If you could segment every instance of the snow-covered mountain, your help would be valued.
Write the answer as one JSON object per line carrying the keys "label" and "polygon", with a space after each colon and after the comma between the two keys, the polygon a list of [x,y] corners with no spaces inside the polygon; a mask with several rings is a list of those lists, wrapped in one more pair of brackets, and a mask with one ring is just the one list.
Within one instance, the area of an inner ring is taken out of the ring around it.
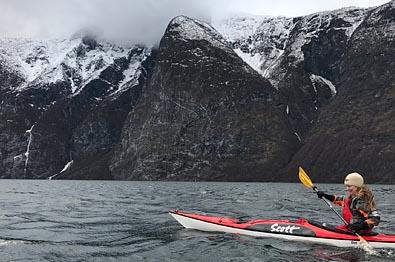
{"label": "snow-covered mountain", "polygon": [[[183,16],[176,17],[170,23],[157,49],[134,45],[126,47],[100,40],[89,34],[77,34],[69,39],[0,39],[0,177],[5,178],[189,180],[233,180],[288,181],[296,166],[302,164],[321,174],[337,179],[345,172],[355,170],[363,172],[375,171],[371,181],[390,181],[395,158],[393,138],[393,112],[394,94],[394,19],[395,1],[379,7],[370,9],[347,8],[292,18],[255,16],[242,14],[214,20],[209,24]],[[339,180],[320,179],[324,181],[338,182]]]}
{"label": "snow-covered mountain", "polygon": [[[82,36],[69,39],[53,39],[45,40],[23,39],[1,39],[0,44],[1,114],[0,141],[10,154],[1,153],[2,162],[1,169],[4,177],[48,177],[58,173],[69,163],[75,159],[76,165],[87,154],[93,156],[112,147],[118,132],[108,125],[115,119],[125,117],[143,86],[148,69],[144,66],[152,55],[152,49],[140,46],[124,47],[97,40],[91,36]],[[97,136],[102,137],[105,133],[108,139],[102,140],[92,140]],[[92,121],[98,121],[99,126],[93,131]],[[83,130],[78,128],[89,124],[90,128]],[[85,143],[84,154],[79,143]],[[115,115],[102,110],[115,110]],[[100,143],[101,150],[97,149]]]}
{"label": "snow-covered mountain", "polygon": [[302,141],[306,133],[316,121],[319,109],[327,104],[337,91],[336,87],[339,73],[339,64],[347,48],[347,44],[356,28],[360,25],[370,11],[369,9],[349,8],[344,8],[339,10],[316,13],[306,16],[293,18],[279,17],[251,16],[245,14],[233,15],[229,18],[213,19],[212,25],[228,40],[229,44],[242,59],[264,77],[268,79],[276,89],[283,93],[286,98],[286,111],[297,135]]}
{"label": "snow-covered mountain", "polygon": [[292,18],[278,17],[255,16],[246,14],[237,14],[227,18],[213,19],[212,24],[228,41],[237,54],[247,63],[253,68],[267,78],[269,69],[273,66],[284,51],[286,42],[288,38],[292,24]]}
{"label": "snow-covered mountain", "polygon": [[125,59],[128,63],[127,67],[124,71],[124,77],[115,89],[121,89],[123,84],[127,83],[136,77],[137,70],[142,61],[149,55],[149,49],[146,49],[130,58],[128,57],[133,51],[141,48],[137,47],[126,48],[105,42],[99,43],[94,38],[88,37],[81,37],[83,38],[38,40],[28,39],[0,39],[0,58],[12,73],[18,76],[22,80],[19,85],[12,87],[11,91],[21,91],[30,87],[59,82],[65,82],[69,83],[71,88],[70,92],[75,93],[93,79],[98,78],[103,71],[110,66],[114,65],[117,60]]}
{"label": "snow-covered mountain", "polygon": [[294,64],[304,61],[304,55],[302,47],[309,44],[315,38],[319,38],[321,34],[329,30],[343,31],[346,36],[346,41],[348,41],[354,31],[364,19],[368,10],[350,7],[337,10],[317,13],[302,17],[291,18],[281,17],[272,17],[243,14],[236,14],[227,18],[213,19],[212,24],[229,42],[238,55],[248,64],[277,86],[279,79],[284,76],[278,75],[279,68],[283,57],[292,58]]}

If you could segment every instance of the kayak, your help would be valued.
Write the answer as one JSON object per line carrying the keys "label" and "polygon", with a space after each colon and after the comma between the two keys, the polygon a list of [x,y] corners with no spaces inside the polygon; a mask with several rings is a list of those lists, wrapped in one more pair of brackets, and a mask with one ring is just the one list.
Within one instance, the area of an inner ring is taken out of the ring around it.
{"label": "kayak", "polygon": [[[263,237],[276,238],[293,241],[302,241],[335,246],[340,247],[358,247],[359,238],[354,234],[323,223],[311,221],[301,218],[296,220],[276,219],[258,219],[244,220],[236,218],[212,216],[208,215],[187,212],[179,210],[173,210],[168,213],[179,222],[183,226],[188,229],[192,229],[210,232],[221,232],[247,235],[257,237]],[[361,234],[366,241],[374,248],[395,248],[395,235],[390,235],[372,232],[368,234]]]}

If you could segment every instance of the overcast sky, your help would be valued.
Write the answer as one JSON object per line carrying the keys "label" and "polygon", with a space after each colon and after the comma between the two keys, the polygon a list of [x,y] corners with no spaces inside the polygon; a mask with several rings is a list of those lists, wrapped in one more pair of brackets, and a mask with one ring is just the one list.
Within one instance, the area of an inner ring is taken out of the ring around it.
{"label": "overcast sky", "polygon": [[0,0],[0,37],[31,37],[35,38],[68,37],[82,27],[91,27],[98,28],[106,37],[118,38],[132,42],[153,43],[159,40],[171,18],[181,14],[209,21],[212,16],[219,16],[231,12],[242,12],[263,15],[293,17],[326,10],[332,10],[349,6],[368,7],[380,5],[390,1],[388,0],[328,0],[324,1],[314,0],[303,0],[299,1],[293,0]]}

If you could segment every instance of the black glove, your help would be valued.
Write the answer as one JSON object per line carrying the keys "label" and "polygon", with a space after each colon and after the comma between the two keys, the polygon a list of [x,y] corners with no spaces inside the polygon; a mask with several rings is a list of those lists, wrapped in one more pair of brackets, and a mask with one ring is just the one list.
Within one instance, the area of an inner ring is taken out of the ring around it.
{"label": "black glove", "polygon": [[322,199],[323,197],[332,202],[335,200],[335,196],[333,195],[326,194],[325,192],[321,191],[317,191],[316,193],[318,197],[318,198]]}
{"label": "black glove", "polygon": [[322,199],[323,196],[326,195],[324,191],[317,191],[316,193],[318,197],[318,198]]}
{"label": "black glove", "polygon": [[347,229],[353,232],[357,232],[361,230],[366,230],[370,229],[369,224],[364,221],[362,222],[353,223],[348,225],[347,224]]}

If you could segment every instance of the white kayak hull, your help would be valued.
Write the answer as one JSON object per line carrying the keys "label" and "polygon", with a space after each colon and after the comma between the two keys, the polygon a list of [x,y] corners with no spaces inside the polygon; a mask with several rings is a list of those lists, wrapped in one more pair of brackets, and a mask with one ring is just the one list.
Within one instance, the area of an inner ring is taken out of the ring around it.
{"label": "white kayak hull", "polygon": [[[170,212],[169,214],[176,220],[184,227],[188,229],[192,229],[201,231],[212,232],[221,232],[228,233],[245,235],[257,237],[268,238],[274,238],[287,240],[292,241],[300,241],[320,244],[329,245],[340,247],[359,247],[360,242],[356,240],[336,239],[302,236],[283,234],[263,232],[245,229],[226,226],[209,222],[204,221]],[[395,248],[395,243],[381,242],[369,242],[370,245],[375,248]]]}

